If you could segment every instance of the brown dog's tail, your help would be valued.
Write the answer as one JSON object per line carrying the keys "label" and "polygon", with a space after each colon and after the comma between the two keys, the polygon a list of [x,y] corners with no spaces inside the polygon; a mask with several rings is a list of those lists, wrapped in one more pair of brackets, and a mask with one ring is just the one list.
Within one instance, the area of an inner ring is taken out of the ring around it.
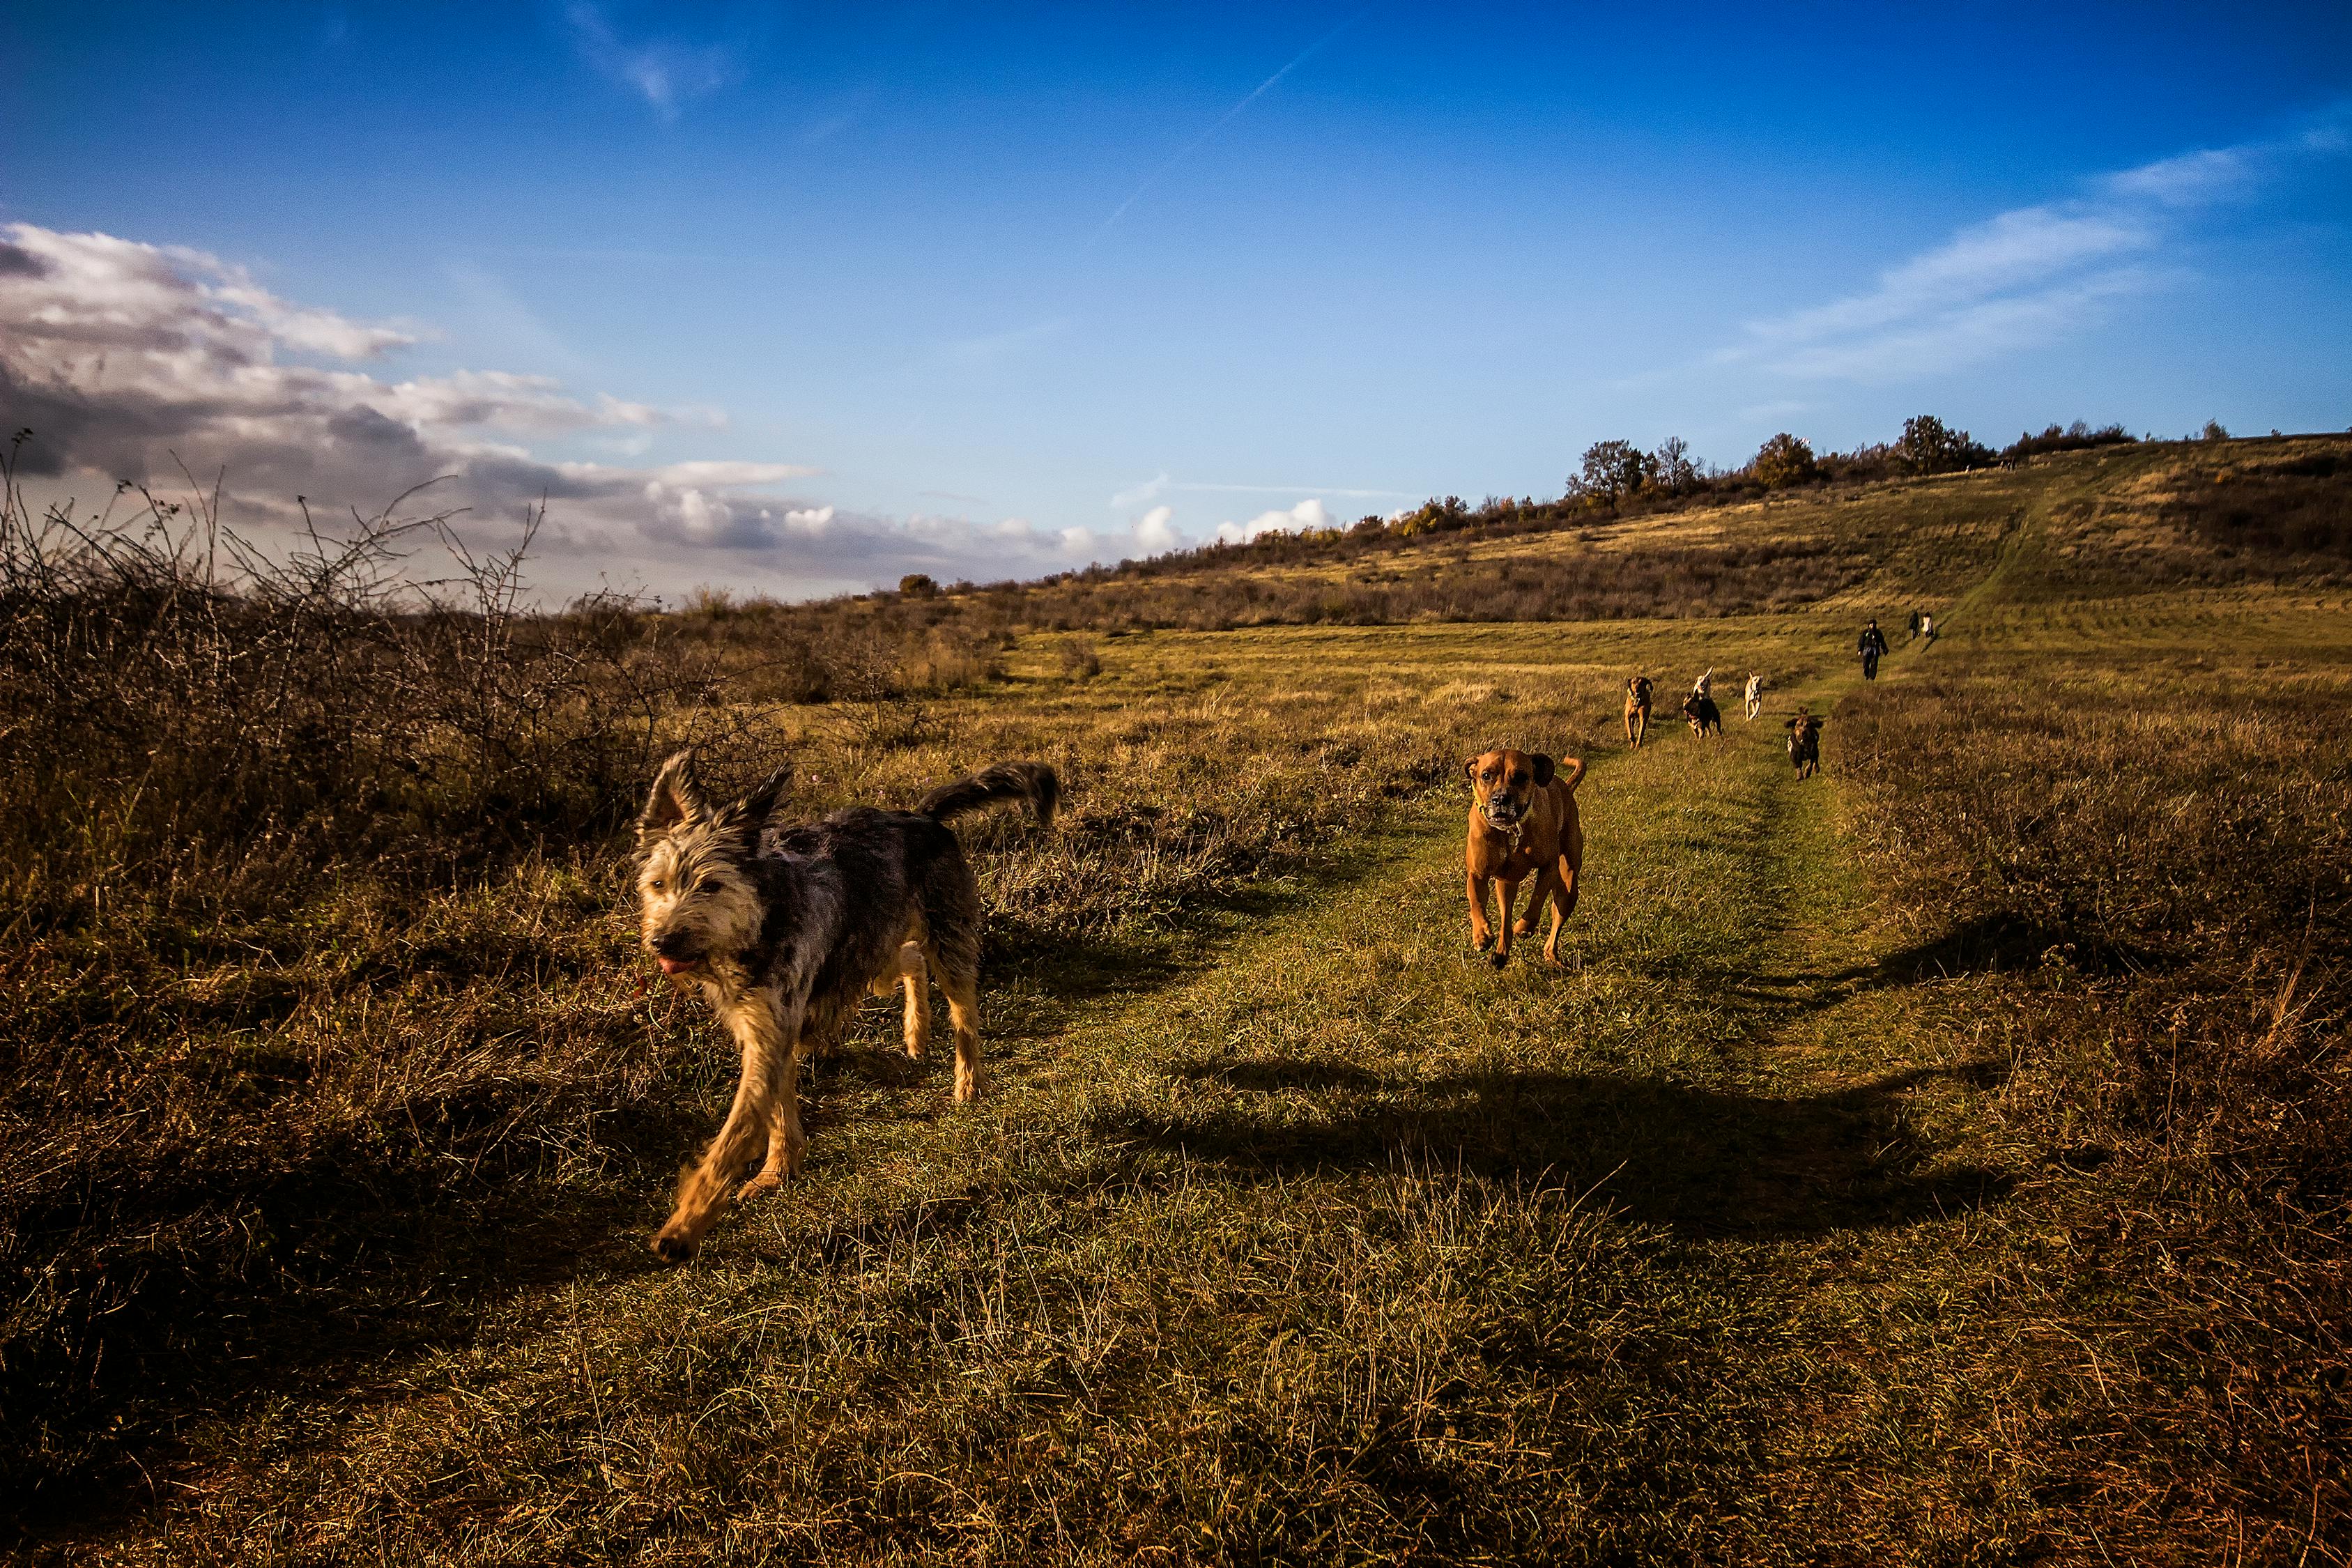
{"label": "brown dog's tail", "polygon": [[1560,784],[1570,795],[1574,792],[1585,773],[1587,764],[1580,758],[1564,758],[1556,764],[1555,782]]}
{"label": "brown dog's tail", "polygon": [[916,806],[917,813],[943,822],[1006,800],[1026,800],[1041,826],[1051,826],[1061,791],[1058,777],[1052,766],[1033,761],[998,763],[974,774],[930,792]]}

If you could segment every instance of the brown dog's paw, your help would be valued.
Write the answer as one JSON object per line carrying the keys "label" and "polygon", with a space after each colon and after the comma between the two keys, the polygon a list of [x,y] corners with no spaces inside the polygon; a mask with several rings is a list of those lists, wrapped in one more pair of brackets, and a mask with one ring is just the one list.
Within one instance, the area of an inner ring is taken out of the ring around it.
{"label": "brown dog's paw", "polygon": [[1473,931],[1472,942],[1475,952],[1485,952],[1495,943],[1495,936],[1490,932],[1480,932]]}
{"label": "brown dog's paw", "polygon": [[1505,952],[1498,950],[1490,954],[1488,961],[1493,967],[1499,970],[1506,966],[1508,954]]}
{"label": "brown dog's paw", "polygon": [[735,1200],[738,1204],[747,1203],[780,1190],[782,1184],[782,1175],[777,1172],[763,1171],[746,1181],[738,1190]]}

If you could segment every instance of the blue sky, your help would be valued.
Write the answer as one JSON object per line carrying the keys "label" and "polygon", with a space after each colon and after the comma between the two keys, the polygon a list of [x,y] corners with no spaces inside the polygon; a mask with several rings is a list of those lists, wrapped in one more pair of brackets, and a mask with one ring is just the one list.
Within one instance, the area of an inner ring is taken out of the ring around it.
{"label": "blue sky", "polygon": [[1554,495],[1590,441],[1685,435],[1703,457],[1734,465],[1779,428],[1837,447],[1893,436],[1907,414],[1933,411],[1990,439],[2076,416],[2147,430],[2344,428],[2352,405],[2352,8],[1750,8],[1259,7],[635,6],[583,3],[527,6],[9,6],[12,66],[0,116],[0,417],[41,430],[50,490],[95,497],[112,479],[224,468],[249,527],[282,522],[293,495],[367,509],[439,472],[471,535],[506,538],[527,500],[551,498],[540,580],[565,593],[606,578],[672,594],[702,582],[792,595],[860,587],[917,569],[982,578],[1030,574],[1252,530],[1389,511],[1433,493]]}

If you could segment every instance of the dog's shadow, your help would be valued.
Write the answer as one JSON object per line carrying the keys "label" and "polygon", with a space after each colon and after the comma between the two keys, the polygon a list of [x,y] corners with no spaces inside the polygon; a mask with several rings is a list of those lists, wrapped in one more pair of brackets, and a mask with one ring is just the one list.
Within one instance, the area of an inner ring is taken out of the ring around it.
{"label": "dog's shadow", "polygon": [[1174,1076],[1192,1087],[1168,1106],[1130,1106],[1097,1114],[1092,1129],[1099,1136],[1175,1153],[1246,1180],[1391,1167],[1403,1159],[1496,1179],[1531,1179],[1594,1195],[1624,1217],[1696,1234],[1783,1235],[1897,1225],[2001,1201],[2014,1179],[2000,1170],[1941,1163],[1908,1131],[1906,1096],[1939,1077],[1982,1082],[1990,1068],[1916,1069],[1822,1095],[1773,1096],[1605,1074],[1503,1068],[1388,1079],[1340,1062],[1254,1060],[1188,1062]]}
{"label": "dog's shadow", "polygon": [[1995,914],[1972,920],[1941,934],[1893,952],[1874,961],[1833,971],[1774,973],[1743,970],[1709,972],[1706,984],[1790,1012],[1817,1012],[1862,993],[1934,982],[1994,975],[2033,973],[2056,967],[2101,976],[2166,970],[2179,962],[2168,954],[2112,942],[2085,942],[2078,929],[2063,924],[2047,924],[2010,914]]}

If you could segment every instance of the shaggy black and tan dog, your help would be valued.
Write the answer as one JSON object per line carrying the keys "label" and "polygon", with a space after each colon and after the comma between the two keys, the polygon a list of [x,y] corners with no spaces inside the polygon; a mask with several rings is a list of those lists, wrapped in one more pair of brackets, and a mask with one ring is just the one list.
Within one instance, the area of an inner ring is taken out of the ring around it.
{"label": "shaggy black and tan dog", "polygon": [[1703,737],[1711,732],[1721,733],[1722,723],[1719,708],[1711,696],[1698,691],[1695,691],[1683,701],[1683,710],[1695,736]]}
{"label": "shaggy black and tan dog", "polygon": [[[686,752],[661,769],[638,826],[643,942],[667,973],[697,983],[741,1049],[741,1073],[730,1113],[700,1163],[682,1174],[675,1212],[652,1243],[671,1262],[690,1258],[728,1202],[771,1190],[799,1170],[804,1141],[797,1104],[800,1058],[837,1042],[866,994],[907,987],[906,1036],[909,1054],[920,1055],[928,1020],[923,991],[926,960],[946,996],[956,1037],[955,1099],[968,1101],[982,1089],[977,990],[982,911],[976,881],[948,820],[1001,801],[1023,800],[1049,826],[1060,790],[1055,771],[1041,763],[1004,763],[930,793],[909,813],[856,807],[762,837],[790,770],[780,771],[742,799],[722,805],[705,795]],[[764,1147],[761,1170],[733,1191]]]}

